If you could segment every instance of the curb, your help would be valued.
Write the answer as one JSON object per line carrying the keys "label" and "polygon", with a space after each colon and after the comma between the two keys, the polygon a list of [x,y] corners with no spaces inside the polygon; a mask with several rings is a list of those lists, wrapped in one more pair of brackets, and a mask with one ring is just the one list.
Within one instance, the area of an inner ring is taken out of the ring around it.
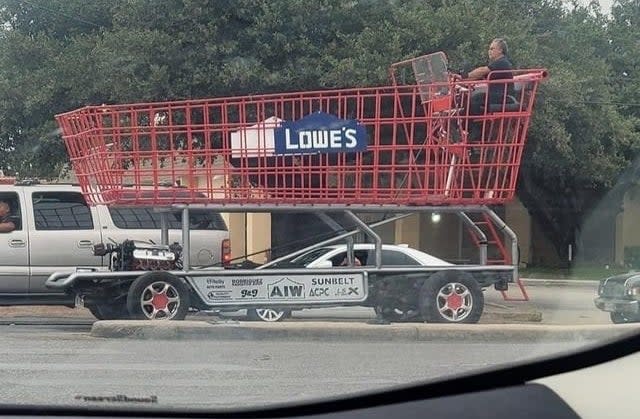
{"label": "curb", "polygon": [[443,324],[406,324],[374,325],[362,323],[292,322],[274,323],[212,323],[200,321],[169,321],[165,322],[133,321],[97,321],[91,331],[91,336],[102,338],[155,339],[176,340],[180,339],[239,340],[261,341],[266,340],[290,340],[311,341],[422,342],[446,341],[461,342],[523,342],[605,340],[640,331],[640,324],[613,325],[565,326],[554,325],[470,324],[447,325]]}
{"label": "curb", "polygon": [[[554,279],[520,278],[521,282],[526,286],[530,286],[565,287],[583,287],[597,289],[599,282],[598,280],[576,280]],[[510,284],[511,287],[515,284]]]}

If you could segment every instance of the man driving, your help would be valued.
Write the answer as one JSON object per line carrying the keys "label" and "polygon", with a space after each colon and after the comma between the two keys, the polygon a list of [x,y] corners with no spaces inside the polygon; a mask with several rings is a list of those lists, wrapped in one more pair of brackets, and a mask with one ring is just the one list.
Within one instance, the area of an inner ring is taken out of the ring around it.
{"label": "man driving", "polygon": [[5,201],[0,201],[0,233],[5,233],[12,232],[16,227],[14,223],[10,218],[10,207]]}
{"label": "man driving", "polygon": [[[489,60],[488,65],[479,67],[468,73],[467,80],[479,80],[487,78],[491,72],[497,72],[491,75],[490,80],[504,80],[513,78],[511,62],[507,59],[508,49],[507,44],[505,40],[501,38],[496,38],[490,44],[488,52]],[[482,91],[472,95],[470,110],[472,115],[481,115],[486,99],[489,104],[498,104],[504,102],[505,92],[505,85],[510,89],[512,85],[502,82],[491,83],[488,88],[488,99]]]}

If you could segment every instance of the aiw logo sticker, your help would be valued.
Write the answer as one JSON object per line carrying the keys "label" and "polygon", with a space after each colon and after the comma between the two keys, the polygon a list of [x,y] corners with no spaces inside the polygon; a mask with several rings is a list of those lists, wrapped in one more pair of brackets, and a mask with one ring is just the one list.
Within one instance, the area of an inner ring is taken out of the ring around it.
{"label": "aiw logo sticker", "polygon": [[293,281],[288,278],[282,278],[282,279],[272,284],[268,284],[268,298],[271,300],[278,300],[305,299],[305,288],[304,284]]}

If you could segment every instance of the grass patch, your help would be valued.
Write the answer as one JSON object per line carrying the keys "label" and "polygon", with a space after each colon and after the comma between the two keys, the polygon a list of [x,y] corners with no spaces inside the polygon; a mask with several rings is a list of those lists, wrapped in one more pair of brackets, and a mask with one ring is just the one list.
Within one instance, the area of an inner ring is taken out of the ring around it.
{"label": "grass patch", "polygon": [[520,268],[520,278],[558,279],[569,280],[598,280],[618,274],[630,272],[630,268],[614,267],[607,268],[600,266],[594,267],[579,266],[570,268],[548,268],[540,267]]}

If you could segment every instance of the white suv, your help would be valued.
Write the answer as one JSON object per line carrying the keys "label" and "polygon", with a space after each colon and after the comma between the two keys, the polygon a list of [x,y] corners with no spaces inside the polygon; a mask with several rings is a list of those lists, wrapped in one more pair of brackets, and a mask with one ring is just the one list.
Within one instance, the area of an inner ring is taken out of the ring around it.
{"label": "white suv", "polygon": [[[44,283],[51,273],[58,271],[73,271],[78,267],[106,267],[109,259],[93,256],[93,246],[99,243],[120,242],[126,239],[160,242],[160,215],[149,207],[120,207],[99,205],[92,207],[87,205],[79,187],[68,184],[1,184],[0,189],[0,201],[7,203],[10,210],[10,218],[16,228],[12,231],[0,233],[0,305],[29,305],[52,304],[73,305],[74,301],[71,296],[47,288]],[[194,265],[205,265],[217,263],[228,257],[229,234],[225,221],[218,212],[203,209],[190,211],[191,239],[191,260]],[[174,213],[169,218],[169,242],[181,242],[181,213]]]}

